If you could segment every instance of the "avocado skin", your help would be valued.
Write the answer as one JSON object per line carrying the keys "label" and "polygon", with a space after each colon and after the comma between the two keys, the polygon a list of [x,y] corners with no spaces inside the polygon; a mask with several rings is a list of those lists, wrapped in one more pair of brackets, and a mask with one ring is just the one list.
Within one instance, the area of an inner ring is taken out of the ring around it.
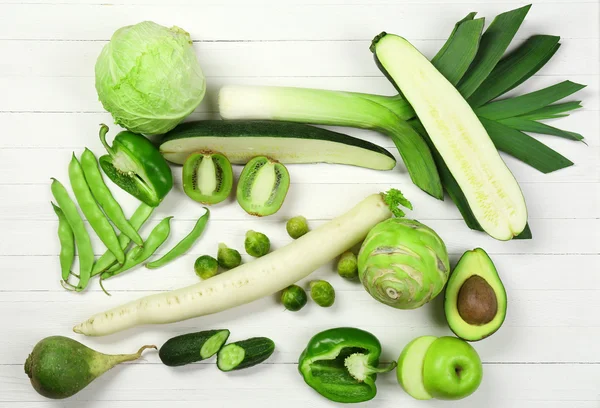
{"label": "avocado skin", "polygon": [[32,385],[37,392],[46,398],[59,399],[68,398],[86,387],[86,386],[97,377],[91,373],[90,366],[94,359],[97,352],[72,339],[61,336],[52,336],[38,342],[25,362],[25,372],[29,377]]}
{"label": "avocado skin", "polygon": [[[476,248],[463,254],[453,271],[449,279],[446,289],[444,307],[447,320],[449,327],[456,336],[467,341],[478,341],[488,337],[495,333],[501,326],[505,320],[507,308],[507,298],[506,291],[493,262],[487,253],[482,248]],[[483,278],[492,289],[496,297],[497,303],[497,311],[495,317],[488,323],[480,325],[469,324],[463,319],[458,311],[457,302],[459,291],[466,280],[475,275]]]}

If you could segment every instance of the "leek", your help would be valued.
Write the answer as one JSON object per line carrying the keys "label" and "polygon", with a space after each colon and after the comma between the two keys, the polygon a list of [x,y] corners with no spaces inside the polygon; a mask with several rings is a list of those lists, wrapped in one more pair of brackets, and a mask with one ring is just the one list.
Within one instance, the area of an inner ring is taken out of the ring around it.
{"label": "leek", "polygon": [[[502,57],[529,10],[528,6],[500,14],[482,36],[483,19],[474,19],[475,13],[471,13],[456,24],[448,40],[432,60],[434,65],[461,93],[471,105],[484,124],[496,147],[543,172],[550,172],[572,165],[571,161],[523,132],[542,133],[582,141],[582,135],[548,126],[537,121],[568,116],[570,111],[581,107],[580,101],[555,103],[581,89],[585,86],[566,81],[532,93],[501,100],[496,99],[528,79],[550,60],[560,46],[558,37],[545,35],[533,36],[514,51]],[[413,181],[424,190],[439,198],[438,184],[439,180],[460,211],[468,226],[473,229],[481,230],[470,209],[462,192],[434,146],[430,144],[431,156],[437,167],[437,173],[430,169],[430,157],[424,154],[420,144],[416,144],[414,134],[406,128],[406,124],[415,129],[426,142],[430,142],[411,106],[401,95],[387,96],[324,90],[276,87],[263,87],[227,86],[220,91],[219,106],[223,119],[268,119],[327,125],[356,127],[377,130],[390,136],[399,150]],[[518,238],[531,238],[531,231],[527,228]],[[419,169],[427,172],[422,175],[412,174]],[[410,141],[404,144],[399,141],[405,137]]]}

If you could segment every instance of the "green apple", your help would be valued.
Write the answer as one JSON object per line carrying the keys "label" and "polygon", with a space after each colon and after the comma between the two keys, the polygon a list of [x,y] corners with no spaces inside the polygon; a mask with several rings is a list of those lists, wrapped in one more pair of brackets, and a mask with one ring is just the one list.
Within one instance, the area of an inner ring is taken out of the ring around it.
{"label": "green apple", "polygon": [[423,336],[415,339],[408,344],[403,350],[399,356],[397,370],[396,372],[398,381],[402,387],[409,395],[418,400],[428,400],[434,398],[427,391],[424,386],[423,379],[423,367],[426,354],[429,348],[438,338],[434,336]]}
{"label": "green apple", "polygon": [[481,361],[478,354],[471,345],[460,339],[453,337],[440,337],[431,344],[426,352],[423,365],[423,379],[424,387],[431,396],[438,399],[454,400],[464,398],[472,394],[478,387],[482,380],[483,370]]}

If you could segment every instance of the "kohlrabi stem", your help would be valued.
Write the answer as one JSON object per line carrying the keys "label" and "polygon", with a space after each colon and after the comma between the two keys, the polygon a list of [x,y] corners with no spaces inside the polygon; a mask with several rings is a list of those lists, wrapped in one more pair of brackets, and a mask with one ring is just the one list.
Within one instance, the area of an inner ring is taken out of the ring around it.
{"label": "kohlrabi stem", "polygon": [[110,156],[114,157],[116,155],[115,154],[111,146],[107,143],[106,138],[106,134],[108,133],[109,129],[107,125],[101,123],[100,127],[99,136],[102,143],[105,148],[110,155]]}

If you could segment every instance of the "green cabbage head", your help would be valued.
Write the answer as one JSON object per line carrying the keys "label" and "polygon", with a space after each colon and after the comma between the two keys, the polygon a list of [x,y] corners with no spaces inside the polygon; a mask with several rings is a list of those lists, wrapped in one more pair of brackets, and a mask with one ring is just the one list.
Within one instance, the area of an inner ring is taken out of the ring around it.
{"label": "green cabbage head", "polygon": [[111,113],[116,123],[133,132],[149,135],[162,134],[172,129],[193,111],[200,103],[204,96],[206,88],[205,78],[196,57],[190,36],[187,32],[177,27],[168,28],[149,21],[130,26],[122,27],[114,33],[110,41],[103,49],[96,63],[95,70],[95,84],[99,99],[106,110]]}
{"label": "green cabbage head", "polygon": [[358,258],[358,265],[359,277],[366,290],[378,301],[399,309],[414,309],[420,307],[434,298],[441,292],[448,279],[450,269],[448,256],[445,244],[435,231],[418,221],[401,218],[392,218],[378,224],[370,231],[362,245]]}

